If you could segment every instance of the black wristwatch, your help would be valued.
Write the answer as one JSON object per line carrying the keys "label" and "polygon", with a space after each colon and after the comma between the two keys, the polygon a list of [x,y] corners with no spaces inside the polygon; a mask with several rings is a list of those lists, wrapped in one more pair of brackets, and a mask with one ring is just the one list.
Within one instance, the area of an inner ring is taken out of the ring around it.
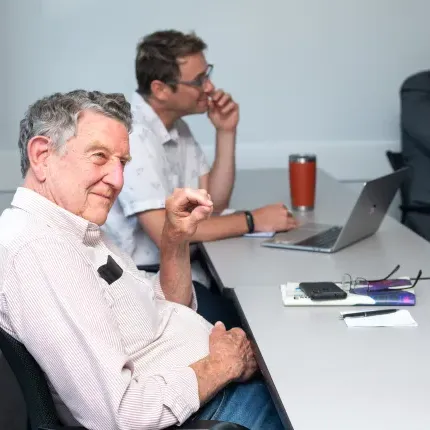
{"label": "black wristwatch", "polygon": [[245,213],[248,229],[248,233],[253,233],[255,228],[253,216],[251,212],[249,211],[244,211],[244,215]]}

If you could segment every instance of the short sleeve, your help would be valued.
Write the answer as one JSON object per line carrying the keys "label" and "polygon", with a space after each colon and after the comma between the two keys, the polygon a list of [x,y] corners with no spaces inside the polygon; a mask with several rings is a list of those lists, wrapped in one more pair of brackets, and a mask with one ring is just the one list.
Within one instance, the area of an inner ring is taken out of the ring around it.
{"label": "short sleeve", "polygon": [[210,170],[210,168],[205,155],[201,147],[195,139],[194,142],[196,165],[198,168],[198,175],[199,177],[207,174]]}
{"label": "short sleeve", "polygon": [[210,168],[205,155],[201,147],[194,137],[187,123],[180,119],[176,124],[177,129],[182,141],[185,143],[187,150],[187,157],[186,161],[187,171],[184,176],[186,177],[185,186],[198,187],[198,178],[210,172]]}
{"label": "short sleeve", "polygon": [[124,186],[118,198],[125,216],[131,216],[149,210],[164,208],[166,198],[169,194],[161,173],[162,171],[160,158],[157,149],[158,142],[156,137],[150,130],[137,126],[130,136],[130,151],[132,159],[126,166],[124,170]]}

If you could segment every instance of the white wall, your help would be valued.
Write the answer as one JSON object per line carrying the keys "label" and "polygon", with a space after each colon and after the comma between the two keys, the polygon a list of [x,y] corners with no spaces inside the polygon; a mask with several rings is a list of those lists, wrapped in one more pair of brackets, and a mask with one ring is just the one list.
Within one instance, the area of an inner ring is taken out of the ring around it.
{"label": "white wall", "polygon": [[[0,34],[7,53],[1,56],[0,79],[2,102],[0,137],[3,152],[0,170],[0,189],[10,189],[20,180],[16,148],[18,123],[26,107],[37,98],[55,91],[67,91],[78,87],[123,92],[129,96],[135,87],[133,66],[135,46],[140,37],[157,29],[172,28],[196,31],[209,45],[208,60],[215,64],[214,80],[217,85],[230,91],[241,104],[241,119],[238,149],[238,167],[286,166],[288,152],[303,150],[318,152],[320,164],[340,179],[367,179],[389,169],[384,157],[385,149],[398,147],[398,87],[407,75],[429,66],[430,38],[430,2],[425,0],[221,0],[210,2],[191,0],[153,2],[138,0],[1,0]],[[190,119],[196,135],[211,158],[213,147],[213,131],[203,116]]]}
{"label": "white wall", "polygon": [[0,150],[9,147],[13,148],[13,144],[9,140],[11,133],[11,128],[7,125],[12,120],[12,116],[8,114],[8,110],[7,106],[11,104],[11,99],[7,93],[10,82],[8,70],[9,68],[9,57],[8,46],[9,44],[7,38],[8,34],[8,30],[6,26],[7,16],[7,5],[5,1],[0,1]]}

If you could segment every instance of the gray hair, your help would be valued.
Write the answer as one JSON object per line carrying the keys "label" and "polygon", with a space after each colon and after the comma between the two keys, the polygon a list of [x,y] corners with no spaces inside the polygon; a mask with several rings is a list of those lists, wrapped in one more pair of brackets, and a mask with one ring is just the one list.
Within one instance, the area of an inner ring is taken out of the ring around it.
{"label": "gray hair", "polygon": [[21,171],[24,178],[30,166],[27,149],[28,141],[35,136],[42,136],[49,137],[55,150],[60,151],[65,149],[65,145],[69,139],[76,135],[78,118],[84,110],[91,110],[117,120],[124,124],[130,134],[131,130],[132,120],[130,105],[121,93],[104,93],[96,91],[75,90],[67,93],[57,93],[39,100],[30,106],[20,124],[19,146],[21,159]]}

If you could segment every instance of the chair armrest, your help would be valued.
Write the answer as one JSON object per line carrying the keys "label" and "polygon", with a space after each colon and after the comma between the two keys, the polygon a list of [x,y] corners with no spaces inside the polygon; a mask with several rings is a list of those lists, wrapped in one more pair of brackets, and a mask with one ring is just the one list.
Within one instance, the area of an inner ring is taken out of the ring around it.
{"label": "chair armrest", "polygon": [[225,422],[220,422],[212,427],[212,430],[249,430],[249,429],[241,425],[233,423]]}
{"label": "chair armrest", "polygon": [[426,214],[430,214],[430,205],[426,204],[413,204],[411,205],[401,205],[400,208],[403,212],[408,213],[414,212],[417,213]]}
{"label": "chair armrest", "polygon": [[179,427],[176,427],[176,429],[193,430],[250,430],[245,427],[238,424],[226,422],[217,421],[213,420],[197,420],[183,425]]}
{"label": "chair armrest", "polygon": [[37,430],[87,430],[86,428],[79,426],[65,426],[59,425],[57,426],[47,426],[39,427],[39,429]]}
{"label": "chair armrest", "polygon": [[[170,427],[173,429],[196,430],[250,430],[243,426],[237,424],[217,421],[211,420],[198,420],[193,422],[185,424],[179,427]],[[86,428],[79,426],[44,426],[39,428],[39,430],[87,430]]]}

